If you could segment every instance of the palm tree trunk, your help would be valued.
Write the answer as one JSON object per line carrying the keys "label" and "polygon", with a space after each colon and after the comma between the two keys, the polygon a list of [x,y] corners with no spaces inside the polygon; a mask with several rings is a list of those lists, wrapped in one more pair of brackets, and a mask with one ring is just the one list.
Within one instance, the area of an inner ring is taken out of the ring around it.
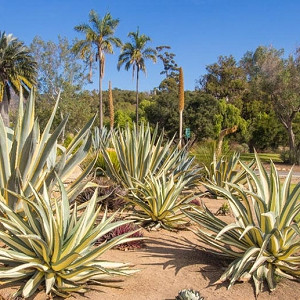
{"label": "palm tree trunk", "polygon": [[137,71],[136,86],[136,121],[137,127],[139,122],[139,117],[138,113],[139,105],[138,90],[139,76],[139,67],[137,67]]}
{"label": "palm tree trunk", "polygon": [[102,90],[102,77],[101,62],[100,55],[99,58],[99,125],[100,131],[103,127],[103,107]]}
{"label": "palm tree trunk", "polygon": [[9,101],[7,93],[5,90],[7,89],[5,88],[4,90],[2,102],[0,102],[0,113],[2,117],[4,124],[4,125],[8,127],[10,122],[9,119]]}

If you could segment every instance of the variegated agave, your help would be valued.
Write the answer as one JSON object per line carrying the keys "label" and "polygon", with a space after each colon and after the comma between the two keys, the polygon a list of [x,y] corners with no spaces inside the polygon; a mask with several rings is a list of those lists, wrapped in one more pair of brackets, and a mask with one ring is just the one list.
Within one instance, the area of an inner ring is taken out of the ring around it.
{"label": "variegated agave", "polygon": [[242,187],[237,185],[228,183],[231,191],[217,186],[208,186],[228,199],[233,214],[235,218],[235,223],[227,224],[215,216],[206,207],[202,210],[195,208],[191,211],[185,211],[186,215],[199,224],[199,228],[195,232],[201,241],[218,250],[216,253],[232,258],[233,261],[217,283],[230,280],[229,288],[238,280],[254,279],[256,295],[261,291],[264,281],[266,281],[270,290],[274,290],[276,285],[276,276],[284,277],[289,279],[300,278],[300,237],[299,222],[294,219],[300,212],[299,200],[300,196],[300,181],[292,191],[291,184],[292,173],[290,172],[282,184],[279,180],[279,174],[272,162],[269,175],[256,154],[257,174],[246,165],[242,163],[243,168],[247,174],[247,186]]}
{"label": "variegated agave", "polygon": [[185,189],[188,179],[184,178],[184,176],[179,177],[175,183],[173,175],[169,176],[163,173],[158,178],[150,175],[146,178],[144,183],[137,182],[137,188],[131,189],[131,196],[127,199],[130,203],[134,204],[136,209],[133,218],[140,221],[145,226],[151,227],[156,226],[156,228],[161,226],[167,229],[176,228],[187,223],[185,216],[181,210],[190,207],[189,202],[194,198],[193,194],[189,193],[183,196],[181,192]]}
{"label": "variegated agave", "polygon": [[[247,182],[246,175],[246,171],[242,168],[239,159],[241,154],[237,153],[233,153],[230,157],[223,156],[218,160],[216,155],[214,152],[213,160],[210,165],[210,169],[205,166],[206,176],[206,181],[212,185],[228,189],[232,189],[227,183],[243,185]],[[207,186],[209,192],[214,196],[222,196],[216,189]],[[249,163],[248,167],[253,169],[255,166],[254,161]]]}
{"label": "variegated agave", "polygon": [[[76,136],[71,143],[66,149],[58,145],[57,141],[67,122],[67,117],[50,133],[51,126],[58,106],[59,96],[44,131],[40,133],[39,123],[35,119],[34,108],[35,100],[32,92],[24,110],[23,105],[23,98],[21,94],[17,121],[14,130],[4,126],[1,116],[0,118],[0,192],[3,200],[10,208],[22,210],[15,196],[6,192],[9,190],[19,193],[23,193],[27,197],[32,194],[29,182],[33,185],[35,189],[40,190],[45,182],[50,191],[56,181],[55,172],[64,180],[72,173],[74,169],[84,158],[89,150],[92,141],[89,132],[94,120],[92,118],[81,131]],[[73,200],[82,189],[84,182],[83,180],[89,172],[93,164],[90,164],[68,189],[69,201]],[[62,154],[58,156],[58,148],[62,149]]]}
{"label": "variegated agave", "polygon": [[196,183],[200,177],[199,172],[199,168],[193,166],[194,157],[190,157],[186,149],[180,149],[173,145],[173,139],[165,143],[163,133],[159,135],[157,126],[152,133],[148,124],[145,128],[144,124],[138,127],[134,125],[132,130],[128,125],[124,130],[119,129],[118,131],[112,132],[111,139],[113,147],[116,152],[118,160],[118,169],[108,153],[104,148],[103,154],[106,162],[106,172],[109,177],[128,189],[137,187],[137,182],[145,182],[145,178],[150,175],[158,177],[164,172],[168,177],[172,175],[175,182],[179,177],[183,176],[186,183],[186,189]]}
{"label": "variegated agave", "polygon": [[112,276],[125,275],[132,273],[127,264],[104,261],[98,258],[106,251],[119,244],[136,240],[141,238],[127,238],[133,231],[116,237],[107,242],[103,241],[99,246],[94,246],[95,242],[108,232],[131,221],[121,221],[113,222],[114,216],[107,218],[106,212],[100,223],[96,225],[96,220],[100,208],[96,209],[97,191],[88,203],[83,213],[78,214],[76,204],[71,211],[66,191],[61,181],[58,180],[61,193],[61,200],[51,199],[44,185],[43,195],[39,195],[30,184],[34,197],[33,201],[13,193],[22,203],[26,216],[23,218],[6,205],[4,199],[0,202],[0,208],[5,217],[0,217],[2,225],[0,229],[0,239],[8,246],[0,249],[0,278],[2,283],[12,282],[20,287],[14,296],[20,295],[26,298],[31,296],[40,285],[45,285],[46,294],[53,293],[62,297],[68,297],[73,292],[84,293],[88,288],[89,280],[94,284],[107,285]]}

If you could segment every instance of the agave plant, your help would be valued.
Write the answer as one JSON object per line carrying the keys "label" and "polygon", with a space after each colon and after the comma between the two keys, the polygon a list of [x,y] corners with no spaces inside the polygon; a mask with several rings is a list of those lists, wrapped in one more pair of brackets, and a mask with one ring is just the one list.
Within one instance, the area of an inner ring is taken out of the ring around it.
{"label": "agave plant", "polygon": [[145,183],[138,183],[138,187],[131,189],[131,194],[132,196],[127,199],[130,203],[134,204],[137,210],[134,213],[134,218],[143,223],[143,225],[150,227],[156,226],[156,228],[161,226],[167,229],[175,228],[187,223],[184,215],[181,210],[190,207],[189,202],[194,198],[192,194],[188,194],[182,197],[182,192],[185,188],[188,180],[182,176],[175,181],[173,175],[169,176],[162,172],[161,176],[157,177],[150,175],[145,179]]}
{"label": "agave plant", "polygon": [[[22,209],[14,195],[7,192],[8,189],[23,194],[28,197],[32,194],[29,182],[39,191],[42,187],[44,181],[50,190],[56,181],[55,172],[64,180],[71,174],[74,169],[85,157],[91,145],[91,139],[89,132],[94,120],[92,118],[81,131],[77,135],[68,147],[64,148],[58,145],[57,141],[67,122],[66,117],[51,134],[50,130],[58,106],[59,96],[44,131],[40,133],[39,122],[35,120],[34,107],[34,97],[32,92],[24,110],[23,105],[23,98],[21,93],[17,122],[14,129],[6,128],[0,116],[0,192],[2,198],[9,207],[16,209]],[[74,199],[84,183],[83,180],[92,167],[92,163],[75,181],[68,189],[69,199]],[[58,148],[62,150],[62,154],[58,156]]]}
{"label": "agave plant", "polygon": [[106,164],[106,171],[107,175],[127,189],[136,187],[138,182],[145,182],[145,179],[148,175],[159,176],[163,173],[167,175],[173,174],[175,181],[183,175],[186,182],[186,189],[194,184],[199,178],[199,169],[193,166],[194,157],[189,157],[187,150],[172,146],[173,139],[164,144],[163,138],[163,131],[158,137],[158,127],[155,128],[152,135],[148,124],[146,127],[142,124],[138,129],[135,124],[131,130],[128,125],[123,132],[120,128],[117,132],[112,132],[112,143],[117,155],[119,163],[117,169],[115,164],[112,160],[108,152],[104,149],[103,153]]}
{"label": "agave plant", "polygon": [[[235,184],[241,184],[241,185],[245,184],[247,180],[246,177],[246,171],[242,168],[239,160],[241,154],[237,153],[233,153],[229,158],[223,156],[218,160],[215,152],[214,154],[213,159],[210,165],[210,169],[205,166],[206,174],[206,180],[212,185],[230,189],[228,183]],[[207,186],[209,192],[214,196],[220,196],[221,194],[216,190]],[[248,166],[250,169],[255,167],[254,161],[251,161]]]}
{"label": "agave plant", "polygon": [[95,127],[94,129],[92,143],[93,149],[94,151],[98,151],[102,149],[103,148],[108,148],[110,143],[111,133],[111,131],[106,128],[108,127],[104,127],[101,129],[98,128],[100,127]]}
{"label": "agave plant", "polygon": [[192,289],[183,289],[185,290],[181,290],[176,297],[175,300],[204,300],[204,297],[201,297],[201,296],[199,292],[200,291],[196,291]]}
{"label": "agave plant", "polygon": [[241,162],[243,168],[247,174],[247,187],[242,187],[235,184],[229,184],[231,192],[219,186],[208,186],[228,199],[232,212],[235,218],[235,223],[227,224],[215,216],[206,207],[202,210],[195,208],[191,211],[185,211],[186,215],[200,225],[199,229],[194,233],[205,243],[218,250],[217,254],[226,256],[234,260],[216,283],[220,283],[230,279],[229,288],[238,280],[244,281],[254,278],[256,296],[261,290],[265,279],[270,290],[274,290],[276,285],[276,276],[284,277],[289,279],[300,278],[300,237],[299,222],[295,221],[295,217],[300,213],[299,197],[300,193],[300,182],[291,190],[291,171],[281,185],[279,175],[272,161],[269,175],[256,154],[257,173]]}
{"label": "agave plant", "polygon": [[98,258],[107,250],[117,245],[141,238],[127,238],[135,232],[131,232],[120,235],[95,247],[94,244],[104,235],[118,227],[128,223],[129,221],[122,221],[112,222],[115,215],[108,218],[105,212],[100,224],[95,224],[100,208],[96,209],[97,195],[96,191],[84,211],[78,214],[76,205],[71,211],[67,194],[62,182],[58,179],[61,195],[61,200],[51,199],[44,184],[42,196],[30,185],[34,197],[34,201],[13,193],[22,203],[27,218],[23,218],[6,205],[4,199],[0,203],[0,208],[7,217],[0,217],[2,225],[0,232],[0,239],[8,246],[0,249],[0,278],[2,283],[14,282],[19,285],[19,289],[14,296],[21,295],[25,298],[29,297],[44,283],[46,294],[53,293],[62,297],[68,297],[73,292],[83,293],[88,289],[87,285],[90,281],[94,284],[106,284],[114,275],[127,275],[135,271],[130,270],[127,264],[104,261]]}

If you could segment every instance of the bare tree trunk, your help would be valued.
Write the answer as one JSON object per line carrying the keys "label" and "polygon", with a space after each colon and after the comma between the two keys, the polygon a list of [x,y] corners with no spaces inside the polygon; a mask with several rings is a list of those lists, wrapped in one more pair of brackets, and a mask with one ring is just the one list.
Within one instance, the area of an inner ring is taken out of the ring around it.
{"label": "bare tree trunk", "polygon": [[289,156],[289,162],[295,164],[293,163],[297,163],[296,152],[297,154],[297,152],[295,140],[295,135],[293,131],[292,123],[291,121],[288,125],[287,129],[288,133],[289,141],[289,149],[290,147]]}
{"label": "bare tree trunk", "polygon": [[139,118],[139,111],[138,113],[139,105],[138,89],[139,79],[139,67],[137,67],[137,71],[136,86],[136,123],[138,128]]}
{"label": "bare tree trunk", "polygon": [[5,88],[4,90],[2,102],[0,102],[0,113],[4,123],[4,125],[8,127],[10,122],[9,119],[9,101],[8,96],[5,90],[7,89]]}
{"label": "bare tree trunk", "polygon": [[217,158],[221,155],[222,151],[223,139],[224,141],[225,136],[235,132],[237,131],[238,127],[237,125],[236,125],[231,128],[227,128],[221,131],[221,132],[218,139],[216,149],[216,156]]}

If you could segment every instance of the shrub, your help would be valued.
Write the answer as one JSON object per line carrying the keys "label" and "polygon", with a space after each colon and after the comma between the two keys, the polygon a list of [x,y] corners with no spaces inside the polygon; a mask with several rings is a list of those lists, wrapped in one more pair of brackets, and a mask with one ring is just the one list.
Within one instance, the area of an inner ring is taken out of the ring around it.
{"label": "shrub", "polygon": [[295,222],[295,217],[300,211],[300,206],[298,202],[300,193],[300,182],[291,191],[291,171],[281,185],[279,175],[272,162],[269,175],[262,164],[257,154],[255,154],[258,168],[258,174],[241,162],[243,168],[247,174],[247,187],[243,187],[230,183],[230,191],[220,187],[211,185],[207,186],[221,194],[228,199],[230,207],[235,218],[235,223],[227,224],[215,216],[206,207],[203,211],[195,207],[190,211],[185,211],[186,215],[198,224],[199,228],[195,232],[201,241],[218,250],[217,254],[232,258],[232,262],[216,284],[230,279],[229,288],[238,280],[244,281],[254,278],[256,296],[261,290],[265,279],[270,290],[274,290],[276,285],[276,276],[292,279],[300,277],[300,254],[299,222]]}
{"label": "shrub", "polygon": [[94,225],[100,208],[96,209],[96,192],[88,203],[84,211],[79,213],[76,205],[71,211],[66,191],[61,181],[58,178],[61,194],[61,202],[50,198],[44,185],[43,196],[39,195],[31,186],[34,197],[34,202],[17,194],[13,194],[22,202],[26,218],[21,217],[2,201],[0,201],[0,208],[7,218],[1,217],[0,239],[8,246],[0,249],[0,276],[2,283],[9,282],[15,282],[20,287],[15,296],[21,295],[25,298],[30,297],[44,282],[46,294],[53,293],[62,297],[68,297],[73,292],[83,293],[87,291],[89,282],[106,285],[112,275],[126,275],[132,273],[127,264],[111,262],[100,260],[99,256],[111,248],[120,244],[135,241],[140,238],[129,238],[132,232],[117,236],[108,241],[104,241],[95,248],[94,243],[109,232],[130,222],[124,221],[113,222],[115,215],[108,218],[105,212],[100,224]]}
{"label": "shrub", "polygon": [[[100,152],[90,152],[82,163],[81,165],[85,168],[89,165],[94,161],[95,161],[94,166],[92,171],[96,172],[97,177],[98,176],[103,176],[107,170],[107,165],[102,153]],[[110,159],[112,163],[114,168],[118,171],[120,167],[116,152],[113,148],[106,148],[105,150]]]}

